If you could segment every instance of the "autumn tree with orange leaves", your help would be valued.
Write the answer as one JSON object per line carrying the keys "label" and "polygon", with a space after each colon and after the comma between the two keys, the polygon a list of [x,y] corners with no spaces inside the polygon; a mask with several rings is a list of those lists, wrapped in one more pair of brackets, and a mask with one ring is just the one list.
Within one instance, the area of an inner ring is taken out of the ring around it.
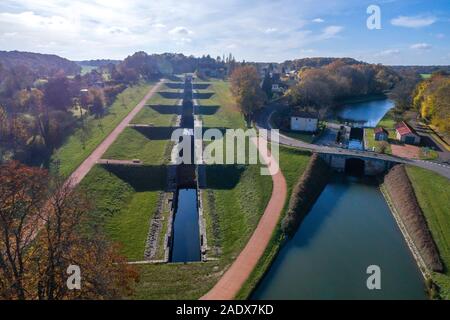
{"label": "autumn tree with orange leaves", "polygon": [[[70,299],[109,299],[120,298],[132,293],[133,284],[137,279],[137,273],[118,252],[118,248],[97,233],[91,234],[80,228],[83,224],[90,209],[90,202],[86,195],[79,191],[75,191],[58,179],[51,179],[45,170],[23,166],[17,162],[10,162],[0,167],[0,299],[37,299],[41,300]],[[70,290],[66,284],[68,277],[67,269],[71,265],[79,266],[81,273],[81,289]]]}
{"label": "autumn tree with orange leaves", "polygon": [[248,125],[250,124],[255,112],[263,106],[267,98],[260,86],[260,82],[261,80],[255,67],[249,65],[246,65],[235,68],[230,78],[231,86],[231,90],[236,100],[236,102]]}

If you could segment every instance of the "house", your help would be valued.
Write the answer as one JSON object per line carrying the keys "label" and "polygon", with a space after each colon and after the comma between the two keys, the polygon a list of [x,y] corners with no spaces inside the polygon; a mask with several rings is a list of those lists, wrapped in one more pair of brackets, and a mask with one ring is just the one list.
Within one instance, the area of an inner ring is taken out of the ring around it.
{"label": "house", "polygon": [[385,128],[381,127],[378,127],[374,129],[374,137],[375,141],[387,141],[388,139],[389,134],[387,130]]}
{"label": "house", "polygon": [[408,144],[419,144],[420,142],[420,136],[416,133],[414,129],[408,125],[405,121],[401,121],[403,122],[398,123],[395,128],[396,130],[396,138],[401,142]]}
{"label": "house", "polygon": [[272,92],[277,93],[284,93],[286,90],[286,86],[280,83],[273,83],[271,88]]}
{"label": "house", "polygon": [[293,111],[291,114],[291,130],[296,131],[312,132],[316,132],[318,128],[318,121],[319,121],[317,112],[297,111]]}

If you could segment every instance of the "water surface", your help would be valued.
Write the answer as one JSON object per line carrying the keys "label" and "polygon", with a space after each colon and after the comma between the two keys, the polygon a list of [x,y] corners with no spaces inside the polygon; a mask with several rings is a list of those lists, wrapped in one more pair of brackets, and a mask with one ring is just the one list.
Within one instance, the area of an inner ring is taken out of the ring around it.
{"label": "water surface", "polygon": [[[422,277],[397,225],[391,214],[385,201],[374,180],[366,178],[355,178],[339,174],[335,174],[305,219],[294,237],[285,244],[266,275],[252,295],[252,299],[424,299],[425,295]],[[369,265],[378,265],[381,269],[381,290],[368,290],[366,286],[367,275],[366,270]]]}
{"label": "water surface", "polygon": [[199,261],[201,257],[200,252],[200,240],[198,219],[197,196],[196,189],[180,189],[178,192],[178,202],[173,225],[173,243],[171,257],[171,262],[180,262]]}
{"label": "water surface", "polygon": [[394,102],[386,98],[381,100],[377,100],[365,102],[357,103],[347,104],[339,108],[337,112],[338,117],[344,120],[348,120],[352,121],[359,122],[365,127],[375,127],[378,123],[390,109],[394,107]]}

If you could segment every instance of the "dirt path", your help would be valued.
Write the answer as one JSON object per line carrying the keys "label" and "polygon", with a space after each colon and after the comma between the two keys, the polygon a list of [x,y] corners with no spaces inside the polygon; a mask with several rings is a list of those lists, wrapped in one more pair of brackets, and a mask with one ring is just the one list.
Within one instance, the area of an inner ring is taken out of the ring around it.
{"label": "dirt path", "polygon": [[106,151],[123,131],[128,125],[135,116],[140,112],[152,95],[156,93],[164,81],[162,80],[149,90],[147,94],[144,97],[116,127],[96,148],[83,162],[76,170],[72,173],[67,181],[71,187],[77,186],[102,156]]}
{"label": "dirt path", "polygon": [[[273,187],[272,194],[268,204],[255,230],[250,239],[235,261],[231,265],[212,289],[205,295],[200,300],[229,300],[234,299],[256,266],[259,260],[263,255],[282,212],[287,195],[287,187],[285,179],[280,169],[276,174],[272,175]],[[274,159],[270,156],[268,157],[262,152],[262,154],[265,159],[266,163],[273,163]]]}

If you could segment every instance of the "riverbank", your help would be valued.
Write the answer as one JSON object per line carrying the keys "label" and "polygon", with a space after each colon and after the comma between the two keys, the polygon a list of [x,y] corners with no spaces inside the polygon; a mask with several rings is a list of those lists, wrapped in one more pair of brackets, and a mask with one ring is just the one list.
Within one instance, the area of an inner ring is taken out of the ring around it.
{"label": "riverbank", "polygon": [[[316,154],[309,158],[308,153],[292,148],[283,147],[280,151],[280,165],[286,178],[288,189],[289,200],[285,204],[284,209],[276,228],[263,255],[254,269],[250,276],[244,284],[236,297],[241,300],[246,299],[251,295],[272,264],[287,238],[287,233],[289,228],[291,234],[297,229],[322,190],[321,186],[310,186],[311,177],[315,176],[320,173],[323,168],[322,164]],[[295,212],[291,211],[300,203],[305,204],[305,209]],[[306,186],[310,189],[306,193]],[[312,188],[317,192],[311,192]],[[299,191],[302,191],[302,195],[299,195]],[[307,195],[303,194],[304,190]]]}
{"label": "riverbank", "polygon": [[[442,251],[442,243],[439,249],[436,240],[436,227],[433,229],[430,225],[430,211],[427,217],[424,212],[426,208],[423,201],[419,204],[417,192],[417,187],[414,189],[410,176],[407,172],[404,165],[395,166],[386,176],[384,182],[380,187],[393,216],[417,264],[427,286],[428,294],[431,299],[448,298],[445,293],[448,289],[446,285],[448,281],[444,281],[444,295],[440,295],[439,289],[442,284],[438,285],[436,279],[441,280],[441,276],[445,274],[446,269],[444,265],[439,251]],[[438,226],[439,231],[446,226]]]}

